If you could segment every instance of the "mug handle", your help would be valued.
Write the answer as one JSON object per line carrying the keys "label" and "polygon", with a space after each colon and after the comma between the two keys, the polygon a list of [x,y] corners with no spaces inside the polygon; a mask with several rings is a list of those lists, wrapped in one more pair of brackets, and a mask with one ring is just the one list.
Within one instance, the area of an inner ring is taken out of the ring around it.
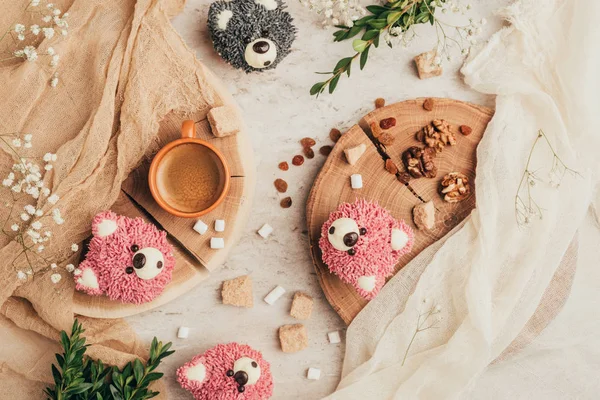
{"label": "mug handle", "polygon": [[181,134],[182,138],[195,138],[196,136],[196,129],[195,122],[192,120],[186,120],[182,123]]}

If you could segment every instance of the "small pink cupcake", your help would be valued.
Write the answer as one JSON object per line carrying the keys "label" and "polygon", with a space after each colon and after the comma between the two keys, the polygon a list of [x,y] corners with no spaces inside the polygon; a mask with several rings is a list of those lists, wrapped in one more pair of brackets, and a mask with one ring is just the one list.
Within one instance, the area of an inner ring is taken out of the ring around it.
{"label": "small pink cupcake", "polygon": [[336,274],[344,282],[352,285],[362,297],[370,300],[376,296],[385,282],[385,278],[391,275],[401,256],[411,251],[414,240],[413,230],[403,221],[399,221],[393,218],[387,210],[381,207],[376,203],[358,199],[354,204],[345,203],[341,204],[336,211],[332,212],[322,228],[319,244],[322,251],[322,259],[332,273]]}
{"label": "small pink cupcake", "polygon": [[177,370],[177,380],[183,388],[191,392],[196,400],[266,400],[272,396],[273,384],[269,363],[263,359],[262,354],[248,346],[236,343],[220,344],[195,357]]}

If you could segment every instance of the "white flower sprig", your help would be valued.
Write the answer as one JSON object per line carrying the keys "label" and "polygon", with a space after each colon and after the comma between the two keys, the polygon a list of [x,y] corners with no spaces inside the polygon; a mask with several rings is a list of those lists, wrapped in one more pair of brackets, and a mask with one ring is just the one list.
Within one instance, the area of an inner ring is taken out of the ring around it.
{"label": "white flower sprig", "polygon": [[408,356],[410,350],[418,334],[428,330],[437,328],[437,323],[443,319],[441,315],[442,309],[441,305],[433,305],[429,298],[425,298],[422,302],[424,306],[429,307],[428,311],[424,312],[419,312],[419,314],[416,326],[415,331],[410,341],[407,346],[401,365],[404,365]]}
{"label": "white flower sprig", "polygon": [[[52,236],[52,225],[61,225],[65,222],[60,210],[56,206],[60,199],[56,193],[52,193],[44,181],[44,173],[52,170],[57,158],[57,154],[47,153],[42,158],[43,168],[34,159],[25,157],[22,153],[27,149],[32,148],[32,134],[0,134],[0,142],[16,161],[6,176],[1,180],[2,184],[0,188],[7,192],[2,198],[11,198],[12,202],[4,203],[8,210],[0,233],[21,244],[21,250],[11,262],[16,271],[17,279],[24,281],[38,273],[56,269],[58,265],[68,259],[70,255],[61,261],[51,261],[43,255]],[[60,282],[62,275],[55,271],[50,277],[51,282],[56,283]],[[67,264],[64,269],[71,274],[75,268],[71,264]],[[80,247],[76,244],[72,244],[70,248],[71,252],[77,252]],[[50,205],[45,212],[39,205]]]}
{"label": "white flower sprig", "polygon": [[[53,47],[47,44],[53,39],[58,36],[63,37],[68,35],[69,29],[69,25],[67,20],[69,13],[64,13],[52,3],[48,3],[37,0],[33,0],[27,6],[26,11],[39,16],[40,20],[36,23],[28,26],[22,23],[17,23],[10,27],[0,38],[0,42],[9,34],[17,45],[16,49],[12,50],[9,57],[1,59],[0,61],[4,61],[19,58],[29,62],[36,62],[42,57],[47,60],[48,66],[55,70],[59,66],[60,56]],[[49,83],[51,87],[56,87],[58,83],[58,72],[52,71]],[[43,46],[47,46],[44,51],[39,48]]]}
{"label": "white flower sprig", "polygon": [[316,13],[323,18],[322,23],[323,26],[334,26],[339,25],[352,26],[353,22],[366,15],[366,9],[360,5],[358,0],[300,0],[300,2],[303,6]]}

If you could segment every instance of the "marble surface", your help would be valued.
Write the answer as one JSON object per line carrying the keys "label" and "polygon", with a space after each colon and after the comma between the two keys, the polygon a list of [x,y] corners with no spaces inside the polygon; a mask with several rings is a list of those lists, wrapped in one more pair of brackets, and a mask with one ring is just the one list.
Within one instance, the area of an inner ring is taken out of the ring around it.
{"label": "marble surface", "polygon": [[[277,166],[280,161],[288,161],[301,151],[298,141],[306,135],[317,139],[317,148],[329,143],[328,132],[334,126],[344,131],[371,109],[375,98],[384,97],[388,103],[424,96],[448,97],[493,107],[494,98],[469,89],[461,80],[459,59],[446,66],[443,76],[423,81],[417,78],[412,57],[433,47],[436,41],[433,31],[425,29],[408,49],[381,47],[372,52],[364,72],[355,67],[351,79],[342,78],[334,95],[325,94],[316,99],[308,95],[309,88],[321,77],[313,72],[330,70],[341,57],[352,55],[351,43],[335,44],[331,42],[331,29],[321,29],[319,18],[294,0],[288,1],[288,9],[295,19],[299,32],[291,55],[274,70],[249,75],[233,69],[221,60],[212,49],[205,22],[210,1],[188,0],[185,10],[171,22],[195,54],[224,81],[241,107],[253,144],[257,175],[257,184],[252,213],[244,235],[221,270],[211,276],[209,280],[172,302],[157,309],[127,319],[148,343],[154,335],[165,341],[173,341],[176,353],[167,359],[162,369],[171,399],[190,399],[191,395],[179,388],[174,377],[176,368],[197,354],[219,343],[233,341],[244,342],[260,350],[271,363],[275,384],[273,399],[318,399],[332,392],[339,381],[344,355],[344,344],[328,344],[327,332],[346,329],[344,324],[327,302],[319,286],[309,254],[304,212],[304,206],[313,181],[324,160],[320,154],[300,167],[291,166],[288,172],[278,171]],[[299,322],[288,314],[294,291],[304,291],[315,298],[313,316],[305,322],[309,336],[309,348],[296,354],[286,354],[280,351],[277,332],[281,325]],[[220,298],[221,281],[250,273],[254,284],[254,309],[244,309],[222,305]],[[500,22],[491,12],[508,1],[472,1],[474,16],[489,19],[481,38],[485,38],[500,27]],[[289,194],[293,199],[293,206],[286,210],[279,208],[280,197],[273,187],[273,182],[279,176],[289,183]],[[282,285],[288,292],[272,307],[261,300],[276,285]],[[266,241],[255,233],[266,222],[274,227],[274,232]],[[322,369],[321,380],[313,381],[306,380],[306,371],[310,366]],[[178,326],[190,327],[189,339],[176,339]]]}

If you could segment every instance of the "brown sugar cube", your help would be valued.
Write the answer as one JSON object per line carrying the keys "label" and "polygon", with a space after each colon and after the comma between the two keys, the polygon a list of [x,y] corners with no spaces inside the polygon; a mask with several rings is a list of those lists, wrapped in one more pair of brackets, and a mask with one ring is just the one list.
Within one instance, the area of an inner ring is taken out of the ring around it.
{"label": "brown sugar cube", "polygon": [[443,71],[442,67],[434,63],[436,56],[436,50],[431,50],[431,51],[420,54],[414,58],[415,63],[417,67],[418,73],[420,79],[425,79],[441,75]]}
{"label": "brown sugar cube", "polygon": [[222,292],[222,303],[240,307],[253,308],[252,282],[250,277],[246,275],[247,276],[241,276],[237,278],[223,282]]}
{"label": "brown sugar cube", "polygon": [[208,112],[207,117],[210,124],[213,135],[217,137],[224,137],[235,134],[241,131],[241,121],[235,108],[231,106],[222,106],[213,108]]}
{"label": "brown sugar cube", "polygon": [[279,328],[279,337],[282,351],[286,353],[294,353],[304,349],[308,346],[308,338],[306,329],[303,324],[296,324],[292,325],[284,325]]}
{"label": "brown sugar cube", "polygon": [[304,293],[300,292],[296,292],[294,296],[290,312],[290,315],[295,318],[302,320],[305,320],[310,318],[314,301],[312,297]]}

